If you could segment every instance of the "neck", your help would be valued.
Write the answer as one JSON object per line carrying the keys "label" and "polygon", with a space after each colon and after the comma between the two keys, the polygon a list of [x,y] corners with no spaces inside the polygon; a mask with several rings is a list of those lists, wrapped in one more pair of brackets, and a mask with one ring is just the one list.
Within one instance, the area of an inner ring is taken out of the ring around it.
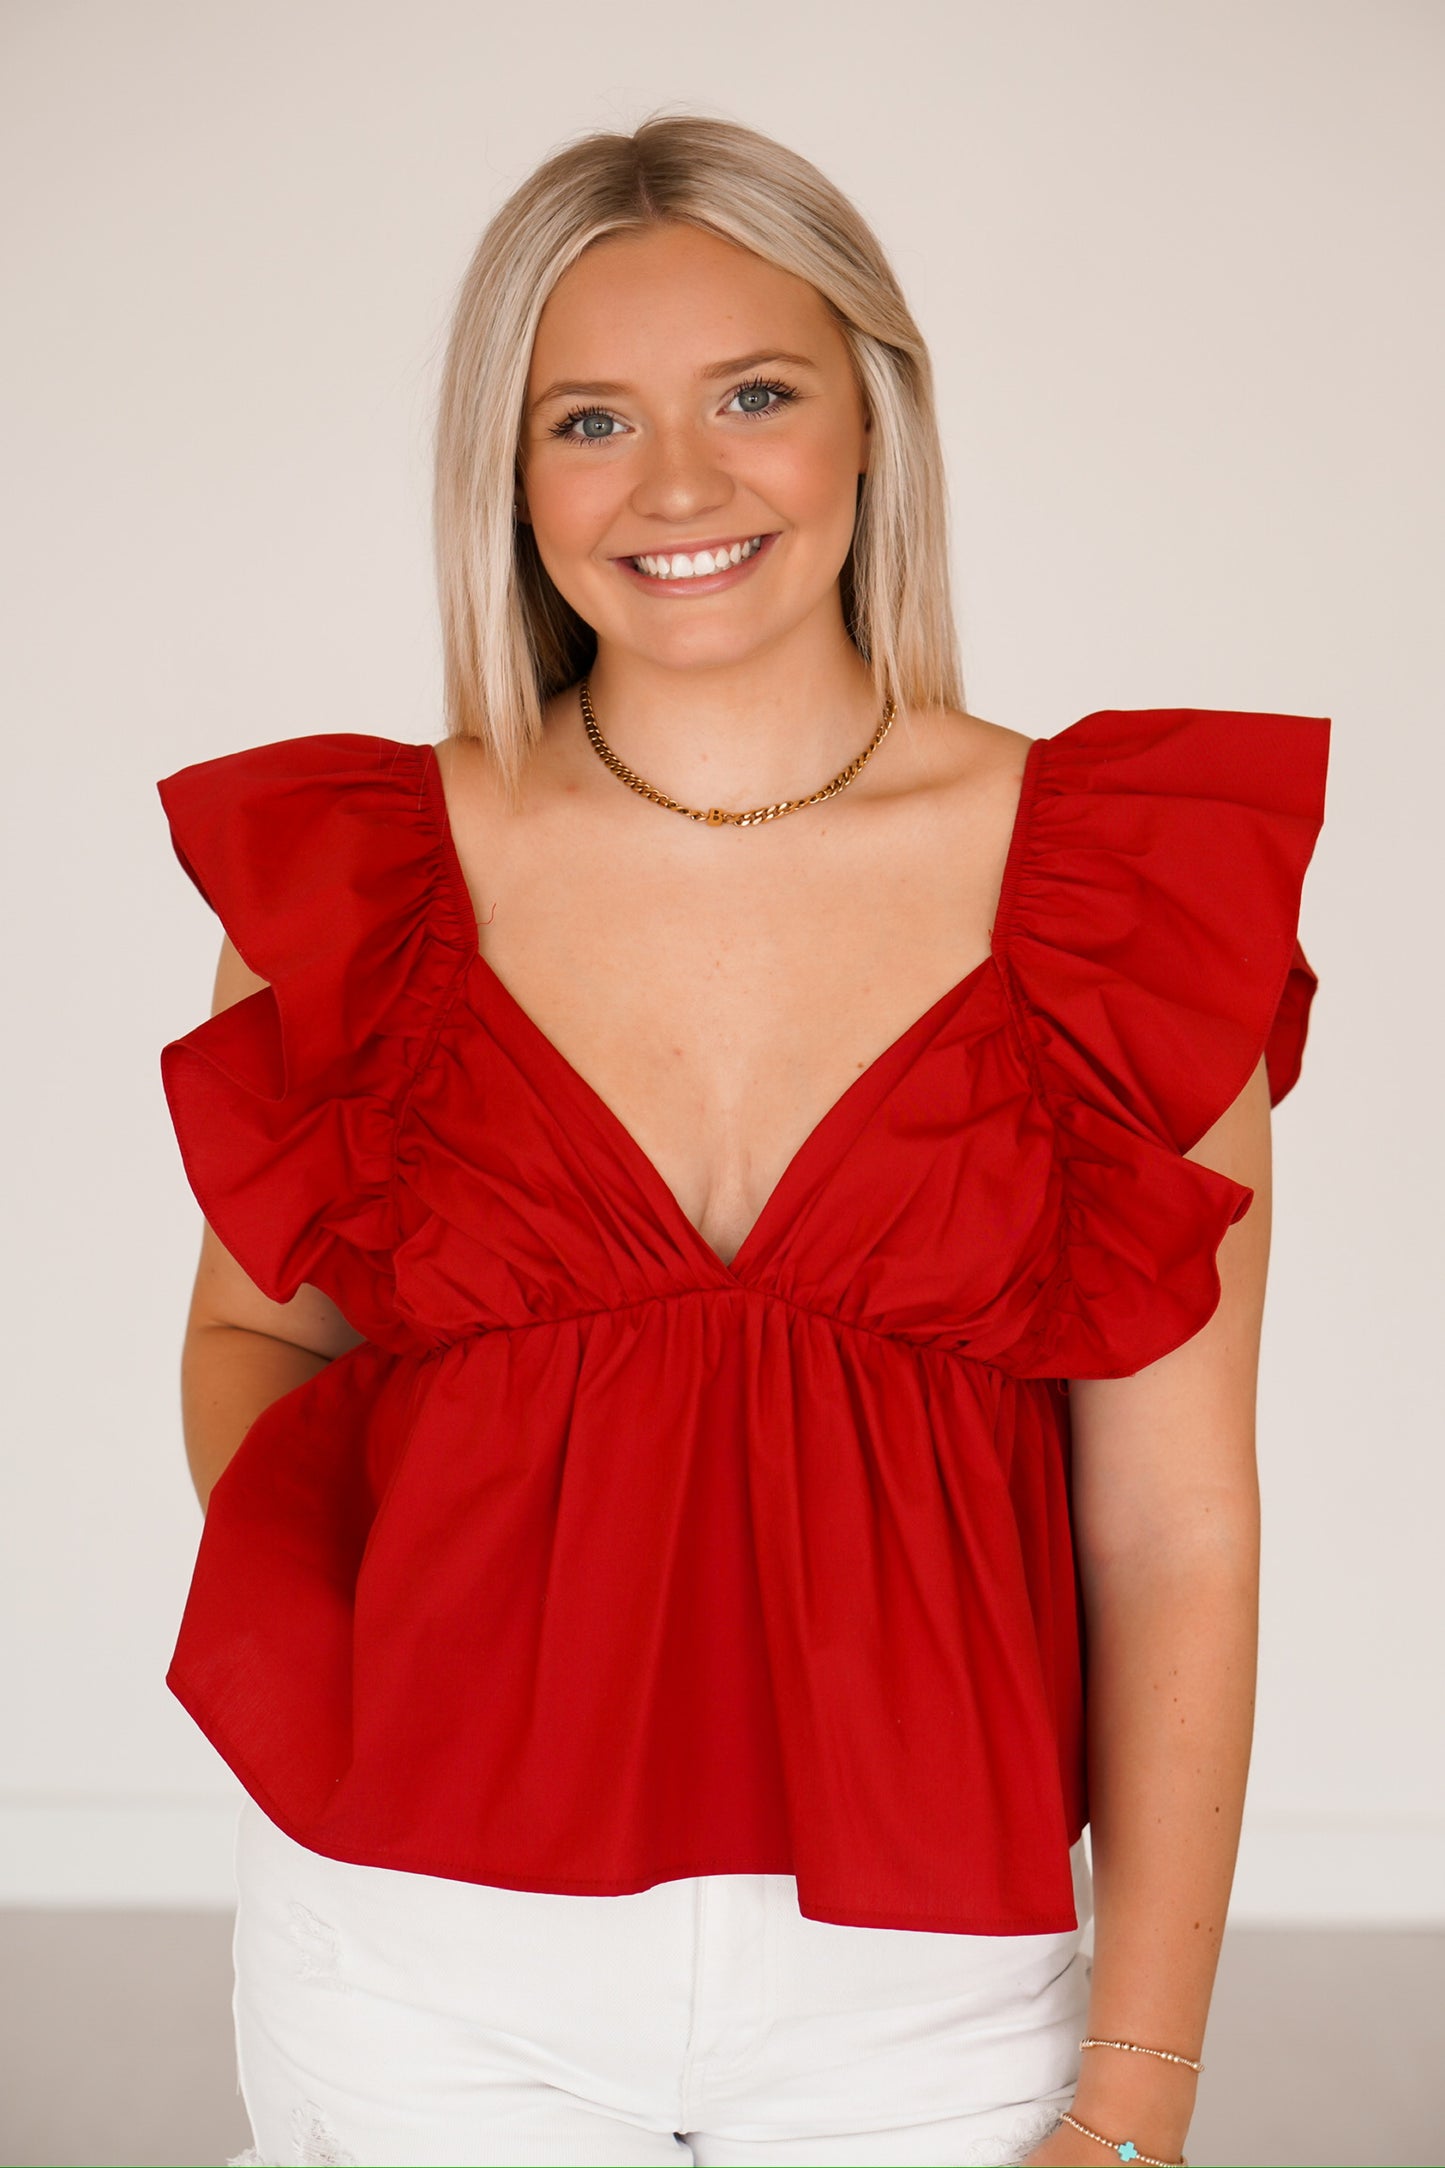
{"label": "neck", "polygon": [[[830,779],[868,743],[882,712],[869,669],[839,625],[835,640],[803,640],[795,633],[784,651],[761,650],[739,661],[676,668],[603,643],[587,679],[598,727],[610,747],[636,772],[685,803],[738,806],[805,794]],[[581,736],[580,715],[573,719],[586,758],[593,757]]]}

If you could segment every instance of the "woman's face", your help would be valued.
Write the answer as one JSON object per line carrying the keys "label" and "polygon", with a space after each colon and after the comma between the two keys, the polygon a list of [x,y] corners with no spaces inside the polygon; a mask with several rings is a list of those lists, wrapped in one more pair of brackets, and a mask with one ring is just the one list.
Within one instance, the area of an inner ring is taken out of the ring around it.
{"label": "woman's face", "polygon": [[741,248],[688,225],[665,225],[593,244],[562,277],[543,308],[532,357],[520,451],[523,510],[550,578],[599,639],[665,667],[707,667],[745,661],[819,616],[832,628],[841,623],[837,582],[853,536],[858,477],[867,464],[869,431],[847,348],[816,288]]}

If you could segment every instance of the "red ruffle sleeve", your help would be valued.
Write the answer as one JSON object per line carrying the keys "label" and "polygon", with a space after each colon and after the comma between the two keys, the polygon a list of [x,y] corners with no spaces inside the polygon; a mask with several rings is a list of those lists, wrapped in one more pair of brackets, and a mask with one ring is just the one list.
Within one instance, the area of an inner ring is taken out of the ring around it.
{"label": "red ruffle sleeve", "polygon": [[1229,1226],[1249,1208],[1252,1191],[1184,1157],[1238,1096],[1262,1057],[1275,1103],[1297,1080],[1316,980],[1296,937],[1302,883],[1323,818],[1329,719],[1226,710],[1101,711],[1035,747],[993,943],[1010,987],[1020,1043],[1055,1125],[1062,1192],[1061,1243],[1050,1280],[1020,1340],[995,1358],[1016,1375],[1075,1377],[1130,1375],[1194,1336],[1219,1303],[1216,1253]]}
{"label": "red ruffle sleeve", "polygon": [[359,1330],[384,1343],[392,1336],[393,1136],[397,1109],[470,947],[442,866],[422,765],[427,749],[360,735],[330,733],[251,748],[182,768],[157,784],[178,859],[249,967],[270,983],[162,1048],[160,1073],[187,1175],[202,1211],[227,1249],[270,1300],[288,1302],[305,1282],[324,1289]]}

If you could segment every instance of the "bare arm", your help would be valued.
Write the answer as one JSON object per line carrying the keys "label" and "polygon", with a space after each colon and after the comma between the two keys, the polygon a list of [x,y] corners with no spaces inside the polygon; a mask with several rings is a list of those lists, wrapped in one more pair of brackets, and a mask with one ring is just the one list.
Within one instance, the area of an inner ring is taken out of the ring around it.
{"label": "bare arm", "polygon": [[[1254,1188],[1255,1201],[1220,1246],[1221,1303],[1195,1338],[1131,1379],[1077,1382],[1072,1389],[1075,1524],[1088,1639],[1088,1754],[1096,1940],[1087,2036],[1136,2042],[1200,2060],[1236,1861],[1255,1717],[1260,1529],[1255,1439],[1255,1387],[1270,1236],[1270,1117],[1262,1063],[1244,1092],[1189,1156]],[[1104,2136],[1164,2160],[1181,2157],[1200,2079],[1189,2068],[1148,2056],[1101,2048],[1085,2050],[1071,2113]],[[1113,2161],[1114,2154],[1063,2124],[1028,2159],[1038,2163]]]}
{"label": "bare arm", "polygon": [[[203,1510],[214,1486],[260,1412],[359,1342],[362,1338],[321,1291],[305,1286],[284,1306],[268,1299],[223,1247],[213,1230],[206,1224],[186,1327],[181,1360],[182,1417],[188,1465]],[[225,1009],[267,983],[249,971],[227,939],[222,946],[211,1013]]]}

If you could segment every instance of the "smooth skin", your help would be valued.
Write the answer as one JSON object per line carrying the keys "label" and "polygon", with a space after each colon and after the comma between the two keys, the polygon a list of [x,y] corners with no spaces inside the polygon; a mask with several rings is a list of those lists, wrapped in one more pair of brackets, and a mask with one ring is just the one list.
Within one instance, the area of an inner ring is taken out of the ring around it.
{"label": "smooth skin", "polygon": [[[747,830],[688,822],[628,790],[594,755],[572,689],[548,704],[517,808],[507,805],[484,747],[447,739],[436,748],[484,955],[510,991],[630,1131],[706,1241],[730,1262],[804,1138],[859,1072],[985,957],[1029,740],[969,713],[906,710],[859,779],[829,803]],[[633,769],[688,806],[751,807],[817,789],[865,746],[878,718],[870,676],[845,632],[838,583],[870,450],[870,426],[841,334],[813,288],[725,241],[683,226],[598,242],[563,276],[542,311],[518,456],[518,505],[553,581],[599,638],[590,689],[603,734]],[[1075,1526],[1089,1641],[1088,1731],[1096,1917],[1089,2033],[1200,2057],[1237,1852],[1253,1729],[1260,1547],[1253,1408],[1269,1239],[1270,1113],[1263,1067],[1190,1156],[1254,1187],[1255,1204],[1222,1244],[1220,1308],[1195,1339],[1131,1379],[1073,1384]],[[271,1304],[206,1229],[186,1337],[182,1388],[188,1458],[202,1504],[259,1412],[359,1339],[319,1290]],[[1177,2160],[1195,2103],[1196,2073],[1149,2056],[1086,2050],[1072,2112],[1107,2136]],[[771,535],[748,574],[707,592],[638,579],[631,557]],[[1089,2168],[1118,2155],[1062,2124],[1027,2161]],[[224,943],[214,993],[217,1010],[263,984]]]}

